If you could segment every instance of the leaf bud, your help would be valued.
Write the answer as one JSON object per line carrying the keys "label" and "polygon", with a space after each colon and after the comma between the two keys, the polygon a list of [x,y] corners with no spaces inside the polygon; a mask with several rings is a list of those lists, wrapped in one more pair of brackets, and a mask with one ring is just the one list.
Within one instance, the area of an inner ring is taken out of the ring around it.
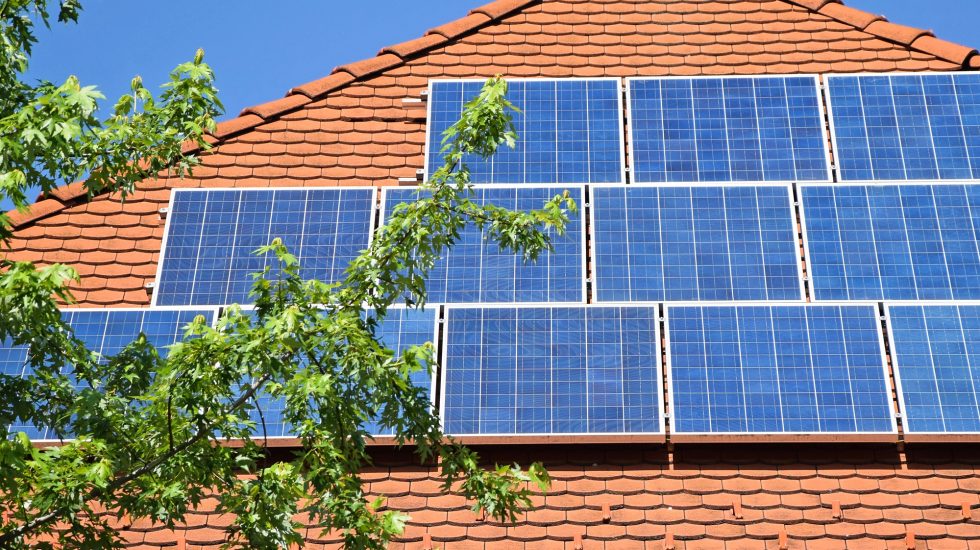
{"label": "leaf bud", "polygon": [[203,48],[198,48],[195,54],[194,61],[194,65],[198,65],[202,63],[204,56],[204,52]]}
{"label": "leaf bud", "polygon": [[136,75],[131,81],[131,91],[135,92],[142,87],[143,83],[140,75]]}

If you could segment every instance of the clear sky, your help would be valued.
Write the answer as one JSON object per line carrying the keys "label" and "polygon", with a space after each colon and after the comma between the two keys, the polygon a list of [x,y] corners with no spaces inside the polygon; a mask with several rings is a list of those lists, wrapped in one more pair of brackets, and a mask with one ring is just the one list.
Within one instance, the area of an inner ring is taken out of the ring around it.
{"label": "clear sky", "polygon": [[[96,84],[112,101],[127,90],[130,79],[139,73],[147,84],[163,83],[169,70],[182,61],[190,60],[198,46],[206,49],[206,59],[215,69],[228,117],[237,115],[244,107],[279,98],[291,87],[328,75],[335,66],[373,56],[382,47],[422,35],[427,29],[466,15],[467,11],[490,0],[153,0],[81,0],[84,8],[79,25],[54,25],[51,31],[41,31],[29,76],[60,82],[73,73],[85,84]],[[980,0],[847,0],[848,5],[888,16],[894,22],[932,29],[941,38],[980,48]],[[10,204],[0,202],[0,208],[6,211]]]}

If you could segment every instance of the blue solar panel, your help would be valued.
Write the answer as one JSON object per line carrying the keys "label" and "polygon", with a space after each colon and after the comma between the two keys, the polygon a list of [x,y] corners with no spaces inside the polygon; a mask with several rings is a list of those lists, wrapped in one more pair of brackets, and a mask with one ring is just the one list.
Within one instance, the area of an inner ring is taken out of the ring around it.
{"label": "blue solar panel", "polygon": [[[368,245],[373,226],[373,215],[376,195],[373,188],[343,189],[296,189],[225,190],[174,190],[153,305],[221,305],[249,302],[249,292],[254,281],[251,275],[276,262],[274,258],[254,255],[255,250],[279,237],[300,261],[303,277],[329,282],[339,281],[349,262]],[[275,268],[269,276],[276,278]]]}
{"label": "blue solar panel", "polygon": [[[501,146],[495,155],[487,161],[472,155],[463,159],[470,169],[472,183],[582,183],[621,182],[625,181],[621,96],[619,79],[553,79],[509,80],[507,98],[522,113],[511,113],[518,135],[516,148]],[[465,103],[478,96],[484,82],[472,80],[457,81],[432,81],[430,91],[426,174],[430,177],[443,163],[442,146],[443,132],[459,119]]]}
{"label": "blue solar panel", "polygon": [[892,410],[877,309],[874,305],[819,306],[771,305],[763,306],[667,306],[668,353],[667,358],[671,405],[672,434],[788,434],[889,433],[896,432]]}
{"label": "blue solar panel", "polygon": [[980,185],[937,184],[933,185],[801,186],[802,213],[809,271],[814,298],[818,300],[846,300],[965,299],[980,298],[980,253],[977,230],[980,226]]}
{"label": "blue solar panel", "polygon": [[892,355],[903,414],[903,427],[906,434],[942,434],[965,433],[980,434],[980,314],[980,307],[976,304],[945,305],[892,305],[887,308]]}
{"label": "blue solar panel", "polygon": [[830,171],[817,78],[813,76],[779,77],[667,78],[628,78],[631,174],[634,182],[695,182],[830,181]]}
{"label": "blue solar panel", "polygon": [[[213,309],[161,309],[133,310],[63,310],[62,315],[64,320],[73,330],[76,337],[85,343],[88,349],[107,357],[118,354],[141,333],[145,334],[149,343],[156,347],[162,357],[166,357],[170,346],[182,340],[185,328],[199,315],[203,315],[211,326],[216,320],[217,311]],[[0,350],[0,372],[12,376],[26,376],[30,374],[30,366],[26,364],[28,351],[26,346],[14,347],[7,343]],[[70,437],[70,434],[56,434],[50,429],[20,422],[9,427],[10,432],[26,432],[32,440],[46,440]]]}
{"label": "blue solar panel", "polygon": [[663,434],[658,311],[656,307],[555,307],[503,308],[447,308],[441,406],[444,432],[456,436],[478,435]]}
{"label": "blue solar panel", "polygon": [[796,221],[789,188],[784,186],[694,187],[592,187],[593,255],[595,279],[594,288],[597,301],[788,300],[800,300],[803,296],[799,246],[796,237]]}
{"label": "blue solar panel", "polygon": [[831,124],[840,180],[931,180],[968,179],[980,177],[980,73],[922,74],[884,75],[831,75],[826,77]]}
{"label": "blue solar panel", "polygon": [[[437,322],[435,309],[418,310],[414,309],[392,308],[376,328],[376,335],[382,343],[399,355],[410,347],[437,341],[436,330]],[[250,410],[250,419],[256,423],[255,435],[259,437],[266,436],[271,438],[294,437],[295,433],[292,427],[285,419],[285,401],[281,399],[274,399],[267,394],[260,394],[258,406],[259,410]],[[418,387],[428,389],[432,401],[432,374],[424,370],[411,373],[410,380]],[[367,422],[363,428],[372,436],[390,436],[394,433],[390,428],[384,428],[373,422]]]}
{"label": "blue solar panel", "polygon": [[[528,211],[541,208],[545,202],[567,190],[580,207],[579,215],[573,215],[567,226],[565,235],[551,234],[555,251],[540,255],[536,262],[525,262],[520,255],[501,251],[497,245],[485,239],[483,233],[472,227],[462,231],[456,245],[442,253],[441,258],[430,272],[427,280],[428,300],[435,303],[564,302],[585,302],[584,190],[581,186],[539,187],[475,187],[472,199],[481,204],[492,204],[514,210]],[[416,189],[401,188],[397,189],[387,188],[382,191],[385,219],[396,204],[413,201],[419,196]]]}

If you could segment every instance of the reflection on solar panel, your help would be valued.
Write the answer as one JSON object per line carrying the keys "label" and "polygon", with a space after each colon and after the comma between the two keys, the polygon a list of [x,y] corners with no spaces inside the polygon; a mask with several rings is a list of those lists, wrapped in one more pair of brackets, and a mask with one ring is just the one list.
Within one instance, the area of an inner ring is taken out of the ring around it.
{"label": "reflection on solar panel", "polygon": [[667,306],[668,348],[667,360],[670,385],[672,433],[680,435],[715,434],[776,434],[895,433],[877,310],[874,305],[818,306]]}
{"label": "reflection on solar panel", "polygon": [[801,194],[805,241],[808,251],[808,264],[815,300],[852,299],[856,300],[955,299],[980,298],[980,252],[978,248],[976,228],[980,228],[980,186],[941,184],[937,185],[845,186],[802,186]]}
{"label": "reflection on solar panel", "polygon": [[549,307],[503,308],[448,308],[444,341],[442,415],[444,432],[456,436],[475,435],[663,434],[661,397],[658,311],[656,307]]}
{"label": "reflection on solar panel", "polygon": [[[507,98],[522,113],[511,113],[518,135],[516,148],[501,146],[495,155],[487,161],[472,155],[463,159],[470,169],[472,183],[580,183],[621,182],[625,181],[620,83],[618,79],[534,79],[530,80],[509,80]],[[430,177],[443,164],[442,147],[443,132],[459,119],[465,103],[478,96],[484,82],[480,80],[433,81],[430,86],[427,162],[426,174]]]}
{"label": "reflection on solar panel", "polygon": [[620,187],[592,187],[592,202],[595,287],[597,301],[756,300],[802,300],[802,280],[795,221],[790,188],[782,186],[746,187]]}
{"label": "reflection on solar panel", "polygon": [[[565,235],[551,234],[555,251],[540,255],[536,262],[526,262],[517,254],[501,251],[495,243],[485,240],[483,233],[472,227],[462,232],[455,246],[444,252],[434,268],[430,271],[427,281],[428,301],[434,303],[558,302],[585,302],[584,190],[581,186],[528,187],[482,187],[474,189],[473,200],[481,204],[492,204],[514,210],[528,211],[541,208],[545,202],[567,190],[580,208],[579,215],[574,215],[567,226]],[[417,199],[417,190],[402,188],[398,189],[386,188],[383,192],[383,205],[385,218],[396,204]]]}
{"label": "reflection on solar panel", "polygon": [[[382,343],[399,355],[410,347],[437,341],[436,330],[437,322],[435,309],[419,310],[411,309],[391,308],[376,329],[376,335]],[[273,399],[266,394],[260,396],[258,406],[261,412],[254,410],[250,412],[251,420],[256,423],[256,435],[260,437],[264,435],[268,437],[290,437],[295,436],[292,426],[287,423],[284,416],[285,402],[281,399]],[[411,380],[417,387],[426,388],[432,396],[432,374],[425,371],[417,371],[411,374]],[[391,428],[384,428],[373,422],[369,422],[363,427],[371,436],[389,436],[394,433]]]}
{"label": "reflection on solar panel", "polygon": [[817,78],[813,76],[786,77],[658,78],[628,78],[628,87],[631,146],[631,171],[634,182],[689,182],[830,181],[830,175]]}
{"label": "reflection on solar panel", "polygon": [[[63,310],[62,317],[72,328],[76,337],[85,343],[87,349],[107,357],[118,354],[141,333],[145,334],[149,343],[157,348],[161,356],[166,357],[170,346],[182,340],[186,326],[192,322],[196,316],[203,315],[210,326],[216,321],[217,310],[211,309],[160,309],[141,310],[83,310],[77,309]],[[13,347],[5,345],[0,350],[0,372],[12,376],[28,376],[31,367],[27,364],[27,346]],[[70,437],[70,434],[56,434],[50,429],[23,423],[11,425],[9,432],[26,432],[32,440],[48,440]]]}
{"label": "reflection on solar panel", "polygon": [[976,304],[955,305],[892,305],[887,308],[891,346],[903,415],[903,426],[906,434],[980,433],[980,320],[980,307]]}
{"label": "reflection on solar panel", "polygon": [[829,92],[828,102],[840,180],[912,180],[967,179],[980,177],[980,73],[885,75],[827,75],[826,80]]}
{"label": "reflection on solar panel", "polygon": [[[251,275],[275,263],[274,258],[254,255],[255,250],[279,237],[299,260],[304,278],[315,278],[325,282],[337,282],[352,258],[367,246],[372,229],[375,192],[373,188],[343,189],[324,189],[232,190],[175,190],[170,207],[157,287],[153,297],[155,305],[224,305],[234,303],[248,303],[253,280]],[[270,277],[277,277],[274,269]]]}

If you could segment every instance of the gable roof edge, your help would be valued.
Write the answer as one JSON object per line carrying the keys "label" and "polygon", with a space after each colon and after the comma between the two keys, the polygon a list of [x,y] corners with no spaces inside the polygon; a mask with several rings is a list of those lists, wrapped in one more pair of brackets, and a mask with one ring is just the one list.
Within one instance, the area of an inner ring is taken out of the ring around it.
{"label": "gable roof edge", "polygon": [[[336,67],[328,76],[291,88],[285,97],[243,109],[238,117],[218,123],[216,130],[204,138],[212,146],[303,107],[353,83],[401,65],[414,58],[486,26],[529,6],[540,3],[545,0],[496,0],[490,3],[470,10],[467,16],[431,29],[421,37],[383,48],[373,57]],[[846,6],[841,0],[781,0],[788,3],[831,18],[884,40],[954,63],[967,70],[980,69],[980,56],[976,49],[936,38],[932,31],[890,23],[885,17]],[[22,213],[14,211],[9,213],[13,229],[18,229],[59,212],[85,198],[86,191],[80,181],[54,189],[38,197],[38,201]],[[183,147],[183,154],[199,153],[201,149],[196,143],[188,142]]]}

